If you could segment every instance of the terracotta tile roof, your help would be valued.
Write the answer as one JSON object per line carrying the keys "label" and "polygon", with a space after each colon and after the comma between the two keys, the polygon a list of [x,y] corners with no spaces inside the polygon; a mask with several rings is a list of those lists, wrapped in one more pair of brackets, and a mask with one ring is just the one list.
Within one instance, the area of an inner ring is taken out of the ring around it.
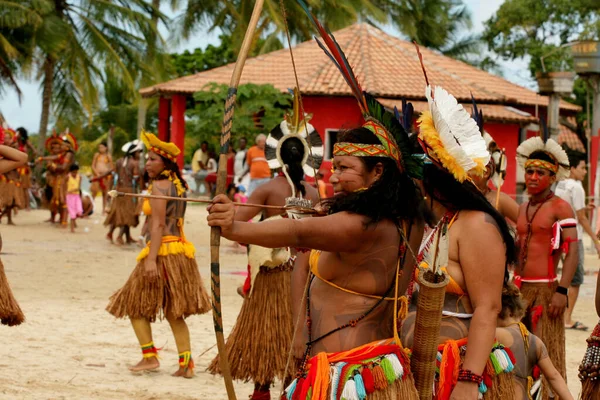
{"label": "terracotta tile roof", "polygon": [[[560,131],[557,138],[558,143],[562,145],[564,143],[570,148],[585,153],[585,147],[578,135],[568,126],[564,124],[559,124]],[[575,118],[571,117],[566,119],[570,125],[576,126],[576,122]]]}
{"label": "terracotta tile roof", "polygon": [[[412,43],[389,35],[370,25],[362,23],[350,26],[334,33],[338,42],[346,54],[363,88],[374,95],[384,98],[405,98],[413,100],[424,100],[425,83],[416,52]],[[548,98],[528,89],[459,61],[447,57],[425,48],[421,48],[431,84],[442,86],[461,101],[470,102],[471,91],[479,103],[519,105],[548,105]],[[352,95],[341,74],[312,39],[297,45],[293,49],[301,89],[304,94],[345,96]],[[270,84],[283,91],[296,86],[288,48],[247,59],[240,83]],[[139,90],[143,97],[149,97],[161,94],[177,93],[190,94],[203,89],[208,83],[213,82],[228,84],[235,64],[225,66],[159,84]],[[563,101],[560,108],[578,112],[579,107]]]}
{"label": "terracotta tile roof", "polygon": [[[484,120],[503,122],[526,123],[536,123],[537,119],[533,115],[515,108],[498,104],[484,104],[478,103],[478,107],[483,110]],[[401,109],[402,104],[402,99],[391,99],[377,98],[386,108],[393,109],[395,105],[399,109]],[[424,101],[411,101],[416,112],[420,113],[428,109],[428,104]],[[462,103],[463,107],[470,113],[472,108],[472,103]]]}

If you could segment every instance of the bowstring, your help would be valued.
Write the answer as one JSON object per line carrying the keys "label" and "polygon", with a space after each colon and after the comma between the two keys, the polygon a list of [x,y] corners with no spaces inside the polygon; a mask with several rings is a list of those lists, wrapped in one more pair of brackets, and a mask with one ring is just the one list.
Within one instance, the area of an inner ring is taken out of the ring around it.
{"label": "bowstring", "polygon": [[[309,136],[308,125],[305,117],[302,96],[291,42],[291,38],[287,21],[287,14],[283,0],[279,0],[281,12],[283,18],[286,37],[290,54],[298,96],[299,107],[305,130],[307,137],[307,142],[310,156],[314,160],[312,152],[312,146],[309,140]],[[285,382],[287,378],[289,368],[299,324],[302,319],[303,314],[301,305],[307,300],[307,294],[310,283],[310,278],[311,274],[309,270],[304,287],[304,291],[299,306],[298,316],[294,326],[294,331],[288,354],[285,368],[280,391],[280,397],[282,397],[285,391]],[[319,189],[319,180],[315,166],[311,164],[313,171],[319,203],[322,201]]]}
{"label": "bowstring", "polygon": [[[312,146],[309,141],[308,125],[304,114],[304,110],[301,89],[300,90],[299,80],[296,67],[295,60],[292,49],[291,38],[287,21],[287,15],[285,7],[283,0],[279,0],[281,12],[283,18],[285,31],[292,64],[295,80],[296,88],[298,92],[298,96],[300,112],[304,123],[305,130],[307,137],[307,142],[309,151],[309,155],[314,159],[312,152]],[[317,188],[317,192],[319,203],[322,201],[318,187],[318,183],[319,183],[316,169],[312,163],[311,167],[313,171],[315,182]]]}

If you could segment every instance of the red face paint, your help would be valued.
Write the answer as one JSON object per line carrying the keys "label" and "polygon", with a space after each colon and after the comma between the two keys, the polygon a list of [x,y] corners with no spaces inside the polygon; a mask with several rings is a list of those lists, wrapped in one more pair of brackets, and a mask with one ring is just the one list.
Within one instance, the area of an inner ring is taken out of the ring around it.
{"label": "red face paint", "polygon": [[551,185],[551,177],[548,171],[544,170],[541,174],[539,169],[528,169],[525,174],[525,181],[528,193],[531,195],[535,195],[543,192],[548,189]]}

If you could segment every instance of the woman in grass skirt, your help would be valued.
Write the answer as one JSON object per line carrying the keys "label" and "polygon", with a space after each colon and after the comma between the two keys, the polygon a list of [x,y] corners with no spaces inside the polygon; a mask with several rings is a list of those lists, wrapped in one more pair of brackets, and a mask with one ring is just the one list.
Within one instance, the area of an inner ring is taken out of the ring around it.
{"label": "woman in grass skirt", "polygon": [[[150,323],[163,318],[167,319],[173,332],[179,355],[179,369],[172,375],[190,378],[194,375],[189,330],[184,319],[190,315],[207,313],[210,309],[210,302],[199,273],[193,244],[186,240],[183,230],[183,224],[186,207],[186,202],[171,200],[146,199],[143,206],[144,214],[148,216],[143,231],[146,236],[147,245],[140,253],[137,258],[138,263],[124,286],[111,297],[106,311],[119,318],[129,317],[141,347],[143,358],[138,364],[130,368],[131,371],[155,370],[159,367],[157,350],[154,345]],[[174,144],[162,142],[153,134],[142,132],[142,139],[148,151],[148,159],[145,167],[151,182],[148,190],[151,194],[174,197],[185,197],[187,186],[180,174],[176,159],[181,150]]]}
{"label": "woman in grass skirt", "polygon": [[[255,387],[251,399],[257,400],[270,399],[270,386],[275,378],[284,379],[285,367],[293,333],[291,293],[291,275],[294,264],[295,250],[286,248],[269,249],[249,244],[248,277],[241,291],[244,301],[236,322],[227,340],[226,347],[233,378],[245,381],[253,380]],[[297,98],[293,113],[273,129],[267,139],[265,153],[269,166],[276,174],[275,178],[253,191],[249,203],[266,205],[285,206],[286,198],[295,197],[306,198],[314,204],[318,201],[318,193],[316,189],[303,181],[305,174],[313,177],[321,164],[322,142],[318,133],[308,121],[310,117],[300,118]],[[260,212],[259,208],[244,207],[236,210],[236,220],[249,221]],[[283,218],[280,210],[264,209],[262,220],[274,220]],[[218,355],[209,366],[209,372],[220,373]]]}
{"label": "woman in grass skirt", "polygon": [[[21,324],[25,319],[24,315],[12,293],[11,289],[5,275],[3,264],[0,259],[0,323],[4,325],[12,326]],[[24,165],[27,161],[27,155],[9,146],[3,145],[4,141],[4,132],[0,126],[0,175],[16,169]],[[0,252],[2,248],[2,240],[0,236]],[[0,188],[1,192],[5,191]]]}

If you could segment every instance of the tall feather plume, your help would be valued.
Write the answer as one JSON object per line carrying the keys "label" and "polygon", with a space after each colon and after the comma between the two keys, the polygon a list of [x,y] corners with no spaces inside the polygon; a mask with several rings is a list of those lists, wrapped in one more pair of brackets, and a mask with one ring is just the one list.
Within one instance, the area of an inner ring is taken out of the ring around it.
{"label": "tall feather plume", "polygon": [[545,145],[547,142],[549,138],[549,132],[548,127],[545,120],[541,118],[540,119],[540,136]]}
{"label": "tall feather plume", "polygon": [[403,99],[402,102],[403,123],[402,124],[406,132],[411,132],[414,112],[414,108],[412,104],[412,103],[406,101],[406,99]]}
{"label": "tall feather plume", "polygon": [[[418,179],[421,177],[422,171],[421,167],[422,161],[411,156],[411,146],[408,133],[401,121],[397,108],[394,114],[386,111],[384,106],[375,99],[371,94],[364,92],[364,97],[368,106],[368,114],[372,117],[380,122],[389,132],[397,144],[402,156],[402,162],[406,170],[410,172],[411,176]],[[412,109],[412,104],[409,104]]]}
{"label": "tall feather plume", "polygon": [[479,128],[480,133],[483,135],[484,133],[484,126],[483,115],[482,110],[478,110],[478,108],[474,97],[472,93],[471,92],[472,104],[473,106],[472,117],[476,122]]}
{"label": "tall feather plume", "polygon": [[306,3],[302,0],[297,0],[298,3],[309,17],[322,39],[323,43],[322,44],[316,36],[315,39],[320,47],[333,62],[340,71],[342,75],[350,87],[353,94],[359,102],[359,105],[363,114],[367,113],[368,109],[366,101],[363,95],[363,91],[343,51],[335,39],[334,35],[319,22],[309,9]]}
{"label": "tall feather plume", "polygon": [[416,41],[413,41],[413,43],[416,49],[420,63],[424,76],[426,82],[426,86],[430,86],[429,82],[424,64],[422,53],[421,54],[419,46]]}

